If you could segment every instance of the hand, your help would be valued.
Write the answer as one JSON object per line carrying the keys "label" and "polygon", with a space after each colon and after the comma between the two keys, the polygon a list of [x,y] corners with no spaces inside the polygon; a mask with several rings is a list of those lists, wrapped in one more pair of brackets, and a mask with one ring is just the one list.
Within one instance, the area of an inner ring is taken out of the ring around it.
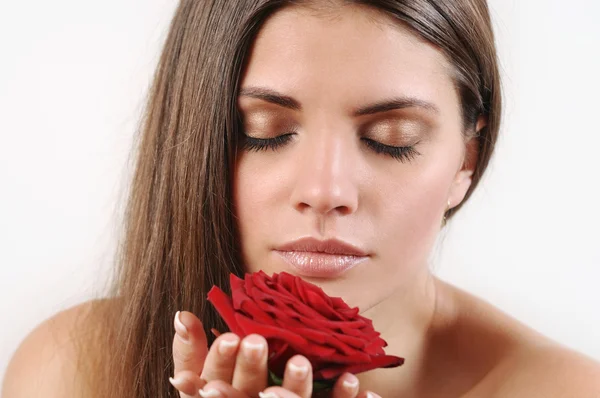
{"label": "hand", "polygon": [[[267,387],[267,342],[263,337],[255,334],[247,336],[240,343],[240,338],[232,333],[225,333],[216,339],[210,350],[207,349],[207,341],[200,320],[189,312],[182,312],[175,322],[177,332],[173,344],[175,368],[175,379],[170,379],[172,384],[179,390],[181,398],[218,398],[256,398],[310,398],[312,393],[312,371],[310,363],[305,357],[298,355],[288,361],[282,387]],[[358,394],[359,388],[358,378],[346,372],[337,382],[331,396],[335,398],[349,398],[378,397],[378,395],[365,393]],[[181,335],[186,336],[187,329],[188,342],[183,341]],[[181,324],[186,325],[182,329]]]}
{"label": "hand", "polygon": [[180,398],[200,398],[198,391],[207,383],[200,378],[208,352],[208,347],[207,338],[201,322],[193,313],[184,311],[176,313],[174,321],[175,334],[172,347],[173,351],[174,371],[174,378],[168,378],[171,383],[180,393]]}

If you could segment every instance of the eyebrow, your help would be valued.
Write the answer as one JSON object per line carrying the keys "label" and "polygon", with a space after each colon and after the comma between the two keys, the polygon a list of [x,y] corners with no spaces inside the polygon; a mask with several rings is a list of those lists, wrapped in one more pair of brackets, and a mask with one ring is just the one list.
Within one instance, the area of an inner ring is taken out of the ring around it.
{"label": "eyebrow", "polygon": [[245,87],[240,92],[240,96],[245,96],[254,98],[258,99],[281,106],[288,109],[300,111],[302,108],[300,102],[293,98],[279,93],[274,90],[269,89],[261,87]]}
{"label": "eyebrow", "polygon": [[[385,112],[398,109],[413,108],[421,108],[430,112],[439,113],[439,109],[435,104],[418,98],[402,96],[384,100],[358,108],[352,112],[353,116],[357,117]],[[301,111],[302,107],[299,101],[290,96],[284,95],[274,90],[262,87],[251,87],[242,88],[239,95],[258,99],[287,108],[292,110]]]}

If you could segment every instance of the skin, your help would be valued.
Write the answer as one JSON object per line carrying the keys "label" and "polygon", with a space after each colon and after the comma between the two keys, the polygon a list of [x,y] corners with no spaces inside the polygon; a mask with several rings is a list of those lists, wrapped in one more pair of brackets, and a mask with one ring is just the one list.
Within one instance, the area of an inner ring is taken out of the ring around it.
{"label": "skin", "polygon": [[[239,153],[234,181],[234,199],[241,236],[242,253],[249,273],[263,269],[268,274],[283,271],[295,273],[273,250],[276,246],[302,237],[335,238],[350,242],[369,252],[369,259],[336,278],[304,278],[324,288],[329,295],[342,297],[372,320],[389,345],[385,352],[410,358],[412,362],[386,374],[374,370],[361,375],[361,384],[377,387],[389,396],[414,389],[410,380],[419,380],[425,365],[426,337],[436,320],[449,315],[437,312],[438,283],[429,270],[427,260],[449,202],[453,207],[462,201],[471,183],[473,163],[464,162],[468,154],[471,160],[477,156],[475,142],[464,140],[459,98],[450,75],[450,65],[440,51],[388,17],[368,8],[351,6],[324,13],[298,7],[280,10],[266,22],[256,39],[242,81],[238,103],[247,136],[264,140],[279,137],[293,130],[291,140],[277,149],[254,150],[246,148]],[[225,384],[253,397],[265,386],[253,384],[252,372],[266,372],[262,364],[245,376],[243,372],[251,369],[241,354],[229,363],[211,350],[201,376],[210,382],[205,388],[219,389],[229,397]],[[418,105],[356,117],[354,110],[396,97],[413,98],[427,106]],[[246,93],[257,88],[293,97],[302,109],[289,109]],[[412,146],[417,155],[400,159],[375,151],[367,139],[393,147]],[[302,387],[289,380],[284,386],[297,395],[280,395],[309,397],[308,380]],[[357,390],[337,393],[339,397],[355,397]],[[201,383],[197,378],[187,393],[192,394]],[[305,358],[297,357],[298,364],[310,365]],[[225,370],[214,372],[205,367],[210,365]],[[475,128],[482,128],[485,121],[482,117]],[[257,345],[261,336],[249,336]],[[219,339],[235,339],[230,334]]]}
{"label": "skin", "polygon": [[[511,380],[510,372],[516,368],[519,374],[529,374],[515,358],[536,358],[534,347],[547,339],[476,298],[432,276],[427,261],[437,236],[445,209],[460,204],[469,188],[477,156],[477,141],[464,139],[485,126],[485,117],[480,117],[472,131],[465,132],[457,93],[451,77],[451,66],[440,51],[403,26],[372,9],[353,6],[318,12],[294,6],[280,11],[267,21],[256,38],[242,81],[238,103],[249,144],[290,135],[284,146],[259,150],[247,144],[238,156],[234,179],[234,201],[241,237],[242,256],[249,272],[296,272],[272,250],[286,242],[309,236],[319,239],[335,238],[350,242],[368,253],[369,259],[335,278],[304,278],[322,287],[329,295],[343,297],[350,306],[357,306],[387,341],[386,353],[407,358],[403,366],[392,369],[378,369],[356,375],[345,374],[336,386],[334,398],[376,396],[371,390],[385,397],[494,397],[499,384]],[[212,347],[203,366],[199,365],[189,374],[180,373],[180,391],[193,395],[197,391],[219,390],[224,397],[255,397],[264,387],[266,357],[252,368],[238,352],[227,360]],[[278,397],[311,397],[310,379],[300,380],[288,370]],[[414,98],[412,106],[356,117],[356,110],[393,98]],[[369,144],[374,141],[392,147],[413,147],[413,156],[399,159],[377,151]],[[258,89],[294,98],[296,110],[274,104],[256,95]],[[299,356],[290,360],[310,372],[310,362]],[[198,326],[198,319],[187,312],[182,318]],[[253,344],[266,344],[260,336],[247,336]],[[501,396],[516,397],[516,388]],[[218,339],[236,339],[228,333]],[[201,341],[198,349],[205,350],[205,342]],[[354,387],[344,388],[343,380]]]}
{"label": "skin", "polygon": [[[295,97],[302,105],[302,111],[292,111],[245,96],[238,98],[247,134],[269,139],[295,128],[292,142],[276,151],[242,152],[238,159],[234,184],[236,210],[240,225],[244,260],[250,272],[262,269],[266,272],[293,271],[272,253],[273,246],[306,235],[343,238],[368,250],[370,259],[337,278],[312,280],[331,295],[341,296],[373,321],[387,343],[386,353],[406,357],[405,365],[392,369],[379,369],[355,375],[344,374],[335,388],[333,398],[365,398],[371,390],[383,397],[472,398],[597,398],[600,394],[600,366],[590,358],[562,346],[537,333],[486,302],[432,276],[426,264],[448,200],[453,207],[462,201],[471,181],[476,144],[463,140],[458,98],[451,83],[448,63],[437,50],[384,16],[364,8],[346,7],[316,14],[297,7],[277,12],[259,32],[241,88],[259,85]],[[183,398],[198,397],[220,391],[220,396],[236,398],[256,397],[259,392],[274,393],[283,398],[310,398],[310,364],[301,355],[292,358],[282,387],[265,389],[266,359],[264,338],[253,334],[241,340],[231,333],[222,334],[209,350],[200,320],[193,313],[180,311],[174,321],[173,357],[175,372],[171,382]],[[75,321],[92,309],[87,302],[48,318],[23,341],[9,364],[2,390],[2,397],[75,396],[73,382],[79,380],[72,337],[79,330]],[[393,96],[413,96],[436,105],[437,113],[414,107],[369,117],[352,117],[352,110]],[[414,145],[420,155],[405,163],[374,151],[360,138],[369,138],[390,145]],[[256,360],[249,362],[244,353],[248,342],[251,348],[263,347]],[[101,302],[115,311],[123,311],[114,299]],[[89,323],[93,331],[105,326],[100,320]],[[482,128],[486,121],[480,118],[475,130]],[[305,365],[305,379],[296,370]],[[229,352],[218,350],[224,340]]]}
{"label": "skin", "polygon": [[[329,295],[342,297],[372,321],[387,342],[386,353],[407,358],[405,364],[395,369],[378,369],[356,375],[344,374],[335,388],[333,398],[378,396],[389,397],[594,397],[600,394],[600,367],[593,360],[558,345],[482,300],[436,278],[429,270],[428,259],[445,210],[462,202],[470,185],[477,154],[477,141],[465,139],[459,99],[451,78],[451,67],[441,52],[395,21],[369,8],[352,6],[317,11],[296,6],[280,10],[265,23],[255,41],[242,81],[238,105],[243,118],[245,134],[252,139],[270,140],[291,133],[289,141],[275,149],[254,150],[247,145],[238,155],[234,181],[234,200],[241,236],[242,253],[248,272],[296,272],[272,250],[285,242],[308,236],[319,239],[336,238],[350,242],[368,252],[368,260],[334,278],[304,278],[322,287]],[[264,338],[256,335],[248,336],[240,343],[235,335],[225,333],[208,352],[200,322],[192,313],[182,313],[180,322],[192,330],[191,345],[180,342],[181,324],[174,340],[175,385],[185,397],[218,390],[222,396],[238,398],[254,397],[263,390],[284,398],[311,397],[310,378],[287,369],[282,388],[265,388],[266,362]],[[414,98],[431,106],[411,106],[370,115],[355,116],[353,111],[395,97]],[[368,139],[390,146],[412,146],[417,155],[400,159],[373,150]],[[252,95],[258,88],[294,98],[298,109],[288,109]],[[264,347],[259,360],[250,364],[244,355],[244,342]],[[229,357],[219,353],[217,348],[224,339],[233,342]],[[309,361],[299,355],[289,361],[311,373]],[[485,127],[482,115],[470,133]]]}

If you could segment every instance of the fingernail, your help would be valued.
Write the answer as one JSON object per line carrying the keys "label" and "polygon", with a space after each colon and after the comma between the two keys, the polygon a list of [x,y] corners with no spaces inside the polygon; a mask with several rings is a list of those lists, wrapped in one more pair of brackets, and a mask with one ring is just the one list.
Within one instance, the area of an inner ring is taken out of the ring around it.
{"label": "fingernail", "polygon": [[249,362],[255,363],[259,362],[262,357],[264,350],[264,344],[260,343],[251,343],[245,340],[242,344],[244,349],[244,353],[246,357]]}
{"label": "fingernail", "polygon": [[219,344],[218,349],[219,353],[226,356],[230,356],[234,354],[239,343],[239,339],[237,338],[233,338],[233,340],[228,340],[222,339]]}
{"label": "fingernail", "polygon": [[276,394],[272,392],[267,393],[261,392],[259,392],[259,398],[278,398],[280,397]]}
{"label": "fingernail", "polygon": [[185,343],[189,343],[189,333],[187,327],[181,322],[180,317],[180,311],[177,311],[176,315],[175,316],[175,321],[174,323],[176,332],[178,337]]}
{"label": "fingernail", "polygon": [[367,395],[366,393],[367,398],[381,398],[380,396],[376,394],[371,392],[367,392]]}
{"label": "fingernail", "polygon": [[353,391],[357,388],[359,383],[358,379],[354,376],[348,376],[343,382],[343,386],[347,389],[351,391]]}
{"label": "fingernail", "polygon": [[169,377],[169,380],[172,385],[176,388],[179,389],[183,384],[184,380],[179,378],[175,378]]}
{"label": "fingernail", "polygon": [[302,380],[306,378],[308,374],[308,366],[302,365],[297,365],[291,362],[291,361],[289,362],[288,363],[288,369],[291,375],[295,378],[299,380]]}
{"label": "fingernail", "polygon": [[222,396],[219,390],[213,389],[206,390],[206,391],[200,388],[199,393],[203,398],[215,398],[220,397]]}

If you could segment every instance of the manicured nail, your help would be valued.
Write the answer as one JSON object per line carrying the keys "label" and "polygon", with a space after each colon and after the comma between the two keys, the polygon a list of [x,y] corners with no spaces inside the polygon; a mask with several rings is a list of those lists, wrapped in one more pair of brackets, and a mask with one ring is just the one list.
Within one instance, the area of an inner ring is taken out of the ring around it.
{"label": "manicured nail", "polygon": [[180,311],[177,311],[177,312],[175,316],[175,323],[174,321],[175,328],[177,335],[184,343],[188,343],[189,345],[189,332],[186,326],[181,322],[180,317]]}
{"label": "manicured nail", "polygon": [[175,378],[169,377],[169,380],[170,382],[175,388],[180,389],[182,386],[184,382],[184,380],[179,378]]}
{"label": "manicured nail", "polygon": [[228,340],[222,339],[219,344],[218,349],[219,353],[226,356],[230,356],[234,354],[239,343],[239,339],[236,337],[234,337],[233,340]]}
{"label": "manicured nail", "polygon": [[267,393],[261,392],[259,392],[259,398],[278,398],[280,397],[276,394],[272,392]]}
{"label": "manicured nail", "polygon": [[367,398],[381,398],[380,396],[376,394],[371,392],[367,392]]}
{"label": "manicured nail", "polygon": [[358,387],[359,383],[358,379],[354,376],[347,376],[345,380],[343,382],[343,386],[347,389],[351,391],[353,391]]}
{"label": "manicured nail", "polygon": [[200,389],[199,392],[200,396],[204,398],[217,398],[222,396],[219,390],[213,389],[206,390]]}
{"label": "manicured nail", "polygon": [[248,361],[252,363],[256,363],[260,361],[265,348],[263,343],[252,343],[245,340],[242,344],[244,349],[244,353]]}
{"label": "manicured nail", "polygon": [[302,380],[306,378],[308,374],[308,366],[303,365],[299,365],[301,366],[295,364],[290,361],[289,363],[288,361],[288,370],[293,377],[299,380]]}

